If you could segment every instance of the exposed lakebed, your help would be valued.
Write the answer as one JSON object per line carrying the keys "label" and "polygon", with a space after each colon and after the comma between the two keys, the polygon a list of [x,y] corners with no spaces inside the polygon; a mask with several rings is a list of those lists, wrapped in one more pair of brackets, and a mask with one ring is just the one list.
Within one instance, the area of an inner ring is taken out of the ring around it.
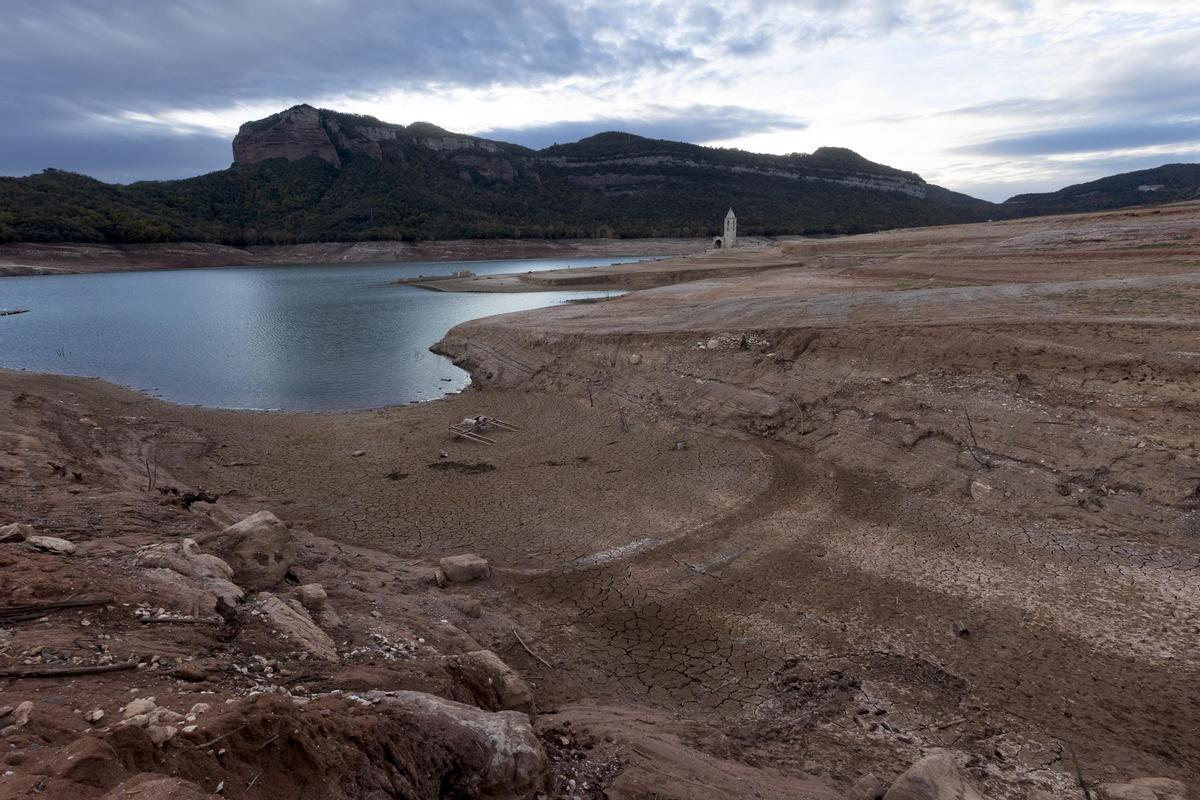
{"label": "exposed lakebed", "polygon": [[546,292],[506,294],[453,294],[387,284],[394,279],[447,274],[466,269],[483,274],[581,268],[638,260],[631,258],[572,258],[504,261],[224,268],[0,278],[0,308],[31,310],[0,320],[0,367],[99,377],[173,402],[228,408],[323,410],[367,408],[432,399],[468,386],[468,375],[428,349],[450,328],[466,320],[610,294],[602,292]]}

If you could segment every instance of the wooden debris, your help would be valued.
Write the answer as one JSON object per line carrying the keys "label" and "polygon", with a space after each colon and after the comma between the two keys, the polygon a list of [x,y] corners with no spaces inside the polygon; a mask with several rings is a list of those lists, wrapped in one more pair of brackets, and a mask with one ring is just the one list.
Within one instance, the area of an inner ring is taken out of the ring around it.
{"label": "wooden debris", "polygon": [[20,620],[39,617],[51,611],[63,610],[113,604],[116,599],[111,596],[97,596],[93,597],[83,597],[69,600],[4,607],[0,607],[0,619],[19,621]]}
{"label": "wooden debris", "polygon": [[0,677],[7,678],[40,678],[63,677],[121,671],[135,669],[138,665],[137,659],[125,662],[111,664],[46,668],[42,669],[26,668],[14,668],[0,669]]}
{"label": "wooden debris", "polygon": [[553,669],[553,665],[532,651],[519,634],[514,627],[512,631],[518,642],[528,654],[537,660],[548,668]]}
{"label": "wooden debris", "polygon": [[506,421],[481,415],[467,417],[463,421],[449,426],[450,431],[456,437],[488,445],[495,445],[495,440],[490,437],[483,435],[484,431],[495,429],[514,431],[522,430],[520,428]]}

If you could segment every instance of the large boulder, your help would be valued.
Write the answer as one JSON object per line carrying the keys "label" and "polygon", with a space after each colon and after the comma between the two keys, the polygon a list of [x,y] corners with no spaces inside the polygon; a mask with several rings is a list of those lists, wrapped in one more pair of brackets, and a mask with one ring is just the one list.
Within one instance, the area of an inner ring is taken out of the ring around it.
{"label": "large boulder", "polygon": [[316,623],[300,603],[296,602],[289,603],[268,592],[262,592],[257,595],[259,602],[258,608],[264,620],[275,630],[299,649],[323,660],[335,662],[340,661],[335,643]]}
{"label": "large boulder", "polygon": [[200,552],[200,546],[195,540],[186,538],[179,542],[164,543],[142,548],[135,557],[135,562],[138,566],[149,569],[167,570],[192,579],[198,584],[201,589],[212,597],[212,605],[219,598],[230,606],[236,605],[244,596],[243,590],[231,581],[235,572],[228,563],[217,556]]}
{"label": "large boulder", "polygon": [[912,765],[908,770],[897,778],[884,796],[884,800],[984,800],[983,796],[961,776],[953,756],[947,750],[935,749]]}
{"label": "large boulder", "polygon": [[260,511],[225,529],[218,536],[205,536],[205,543],[221,555],[233,570],[233,581],[245,589],[252,591],[271,589],[281,582],[295,560],[295,548],[286,525],[269,511]]}
{"label": "large boulder", "polygon": [[881,800],[887,792],[887,787],[879,778],[872,773],[866,773],[857,780],[846,795],[847,800]]}
{"label": "large boulder", "polygon": [[528,798],[544,785],[547,772],[546,755],[526,715],[513,711],[489,712],[420,692],[402,691],[390,695],[370,693],[367,698],[378,701],[377,710],[421,733],[428,743],[427,751],[435,741],[437,747],[454,757],[434,759],[429,753],[431,763],[445,771],[438,782],[444,797]]}
{"label": "large boulder", "polygon": [[490,650],[480,650],[450,657],[446,661],[446,666],[451,675],[461,684],[470,690],[476,703],[483,708],[495,711],[505,710],[517,711],[529,714],[534,710],[533,693],[522,677]]}
{"label": "large boulder", "polygon": [[476,554],[463,554],[454,556],[448,556],[439,560],[439,568],[447,581],[457,583],[466,583],[490,577],[491,571],[488,562]]}
{"label": "large boulder", "polygon": [[62,555],[68,555],[73,554],[76,550],[76,546],[71,542],[62,538],[43,535],[33,535],[27,537],[24,541],[28,545],[40,551],[53,554]]}
{"label": "large boulder", "polygon": [[25,541],[30,537],[36,535],[36,531],[32,526],[22,523],[12,523],[4,526],[0,526],[0,543],[4,543],[21,542]]}

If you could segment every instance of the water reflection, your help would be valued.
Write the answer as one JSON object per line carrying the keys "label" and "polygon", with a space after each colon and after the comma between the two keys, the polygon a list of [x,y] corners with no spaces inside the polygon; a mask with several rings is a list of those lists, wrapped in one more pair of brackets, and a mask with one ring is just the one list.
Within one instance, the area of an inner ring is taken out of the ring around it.
{"label": "water reflection", "polygon": [[445,274],[468,267],[478,274],[609,264],[614,259],[561,259],[493,262],[231,268],[0,279],[0,307],[32,308],[31,313],[0,318],[0,366],[77,375],[93,375],[149,392],[175,402],[234,408],[334,409],[374,407],[431,398],[465,387],[468,375],[426,349],[455,324],[483,316],[538,307],[604,293],[578,292],[478,295],[460,295],[385,285],[394,277]]}

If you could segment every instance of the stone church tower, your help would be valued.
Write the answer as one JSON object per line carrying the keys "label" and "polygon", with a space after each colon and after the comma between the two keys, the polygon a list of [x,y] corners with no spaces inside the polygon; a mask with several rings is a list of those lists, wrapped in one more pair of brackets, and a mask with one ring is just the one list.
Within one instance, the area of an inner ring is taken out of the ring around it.
{"label": "stone church tower", "polygon": [[731,207],[724,220],[724,231],[721,245],[722,249],[729,249],[736,246],[737,234],[737,219]]}

